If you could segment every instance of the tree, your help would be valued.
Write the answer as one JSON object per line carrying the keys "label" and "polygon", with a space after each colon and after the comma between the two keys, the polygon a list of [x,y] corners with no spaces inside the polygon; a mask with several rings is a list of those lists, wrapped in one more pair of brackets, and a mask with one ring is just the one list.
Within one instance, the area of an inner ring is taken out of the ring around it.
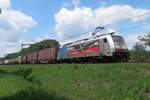
{"label": "tree", "polygon": [[150,47],[150,33],[146,34],[148,35],[143,36],[139,36],[139,40],[147,47]]}
{"label": "tree", "polygon": [[135,44],[130,52],[130,61],[133,62],[150,62],[150,50],[149,52],[150,49],[146,49],[149,48],[150,48],[150,33],[148,33],[148,34],[143,36],[139,36],[138,38],[140,41],[136,43]]}
{"label": "tree", "polygon": [[131,62],[143,62],[145,60],[146,56],[146,52],[145,47],[141,44],[137,42],[133,47],[131,51],[130,52],[130,56]]}
{"label": "tree", "polygon": [[51,39],[46,39],[48,40],[44,40],[37,43],[33,44],[27,48],[24,48],[21,52],[21,54],[25,55],[32,52],[38,51],[43,49],[52,47],[56,46],[59,47],[59,42],[55,40]]}

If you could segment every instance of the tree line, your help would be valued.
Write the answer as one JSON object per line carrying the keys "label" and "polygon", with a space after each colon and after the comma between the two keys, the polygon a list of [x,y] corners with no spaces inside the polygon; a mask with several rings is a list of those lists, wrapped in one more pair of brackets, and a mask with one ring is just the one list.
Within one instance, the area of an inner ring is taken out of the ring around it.
{"label": "tree line", "polygon": [[146,34],[148,35],[140,36],[138,38],[139,42],[136,42],[130,51],[130,62],[150,62],[150,33]]}

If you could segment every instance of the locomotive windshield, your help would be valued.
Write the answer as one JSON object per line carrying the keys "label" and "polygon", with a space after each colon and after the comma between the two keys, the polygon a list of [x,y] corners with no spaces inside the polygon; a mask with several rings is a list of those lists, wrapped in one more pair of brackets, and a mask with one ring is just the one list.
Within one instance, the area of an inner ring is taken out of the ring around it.
{"label": "locomotive windshield", "polygon": [[120,36],[113,35],[112,37],[114,42],[115,48],[122,49],[127,49],[126,43],[125,43],[124,39]]}

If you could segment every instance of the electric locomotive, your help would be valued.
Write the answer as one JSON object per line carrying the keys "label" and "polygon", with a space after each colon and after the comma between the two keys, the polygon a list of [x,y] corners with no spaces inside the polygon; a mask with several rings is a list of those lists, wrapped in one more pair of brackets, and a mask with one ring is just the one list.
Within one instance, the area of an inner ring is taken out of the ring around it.
{"label": "electric locomotive", "polygon": [[80,40],[70,43],[63,45],[61,49],[60,47],[60,55],[59,59],[63,61],[78,61],[76,62],[83,61],[92,61],[96,62],[105,61],[127,61],[129,56],[128,49],[124,40],[123,37],[116,35],[113,34],[115,33],[109,33],[107,34],[103,34],[99,36],[90,38],[88,38]]}

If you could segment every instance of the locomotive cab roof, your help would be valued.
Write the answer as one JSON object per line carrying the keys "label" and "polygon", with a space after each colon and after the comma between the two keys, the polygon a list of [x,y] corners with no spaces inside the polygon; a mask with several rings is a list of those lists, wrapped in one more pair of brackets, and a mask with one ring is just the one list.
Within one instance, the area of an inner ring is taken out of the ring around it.
{"label": "locomotive cab roof", "polygon": [[112,33],[102,34],[95,37],[89,38],[87,38],[79,40],[69,43],[68,43],[62,46],[71,46],[76,45],[87,42],[94,41],[99,39],[108,37],[109,36],[113,36],[111,35],[115,34],[115,32],[110,32]]}

